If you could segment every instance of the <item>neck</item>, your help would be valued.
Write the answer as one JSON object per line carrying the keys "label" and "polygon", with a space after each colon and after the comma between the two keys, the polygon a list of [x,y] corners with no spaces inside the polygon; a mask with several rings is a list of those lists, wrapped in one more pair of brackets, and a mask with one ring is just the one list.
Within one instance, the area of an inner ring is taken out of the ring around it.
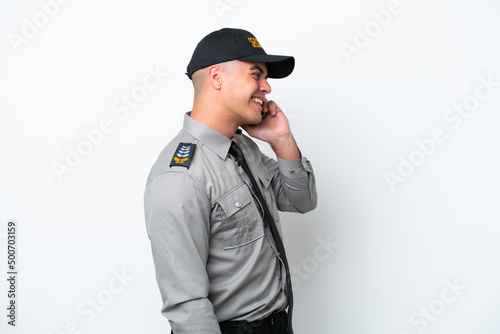
{"label": "neck", "polygon": [[192,118],[209,127],[229,138],[232,138],[238,127],[238,126],[225,110],[223,106],[215,101],[207,101],[203,99],[195,100],[192,110],[190,115]]}

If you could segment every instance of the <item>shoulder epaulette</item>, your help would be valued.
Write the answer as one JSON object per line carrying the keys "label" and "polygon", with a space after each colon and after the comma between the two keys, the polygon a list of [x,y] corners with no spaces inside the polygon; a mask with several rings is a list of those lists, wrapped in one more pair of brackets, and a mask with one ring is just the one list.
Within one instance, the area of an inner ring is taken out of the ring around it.
{"label": "shoulder epaulette", "polygon": [[179,166],[189,168],[196,146],[196,144],[190,143],[184,143],[180,142],[178,146],[170,163],[170,167],[175,166]]}

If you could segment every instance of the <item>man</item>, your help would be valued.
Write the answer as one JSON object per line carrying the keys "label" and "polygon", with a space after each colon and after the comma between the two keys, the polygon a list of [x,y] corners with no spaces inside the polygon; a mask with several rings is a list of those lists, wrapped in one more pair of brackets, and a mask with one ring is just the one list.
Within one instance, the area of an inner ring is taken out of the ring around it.
{"label": "man", "polygon": [[[285,311],[292,297],[289,272],[281,240],[281,226],[277,210],[304,213],[316,207],[316,188],[311,164],[301,154],[292,136],[287,118],[275,102],[265,99],[272,89],[266,79],[287,77],[294,69],[294,57],[267,55],[254,35],[245,30],[225,28],[207,35],[196,47],[186,73],[193,83],[195,93],[192,111],[185,115],[183,128],[161,153],[150,173],[145,192],[145,211],[147,230],[151,242],[156,275],[163,301],[162,314],[169,319],[174,334],[197,333],[293,333]],[[240,125],[251,136],[270,144],[277,156],[277,161],[263,155],[253,141],[239,130]]]}

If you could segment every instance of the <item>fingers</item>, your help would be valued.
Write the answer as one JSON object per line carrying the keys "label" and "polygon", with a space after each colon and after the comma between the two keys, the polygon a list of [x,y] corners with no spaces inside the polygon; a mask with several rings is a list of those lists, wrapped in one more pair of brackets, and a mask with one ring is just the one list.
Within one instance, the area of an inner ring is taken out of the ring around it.
{"label": "fingers", "polygon": [[281,110],[275,102],[271,100],[271,101],[268,102],[266,108],[267,106],[268,112],[272,115],[270,116],[274,116],[279,112],[281,112]]}
{"label": "fingers", "polygon": [[264,97],[264,98],[262,106],[262,111],[264,114],[268,112],[269,109],[268,108],[269,100],[268,102],[267,98]]}

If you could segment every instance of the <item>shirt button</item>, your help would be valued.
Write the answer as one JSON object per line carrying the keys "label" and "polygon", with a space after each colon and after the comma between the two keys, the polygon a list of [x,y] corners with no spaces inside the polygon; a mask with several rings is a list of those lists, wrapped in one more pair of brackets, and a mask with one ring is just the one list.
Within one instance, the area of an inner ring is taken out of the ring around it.
{"label": "shirt button", "polygon": [[294,170],[292,169],[287,170],[290,172],[288,173],[294,173]]}
{"label": "shirt button", "polygon": [[236,202],[235,205],[237,208],[241,208],[242,206],[242,204],[240,202]]}

